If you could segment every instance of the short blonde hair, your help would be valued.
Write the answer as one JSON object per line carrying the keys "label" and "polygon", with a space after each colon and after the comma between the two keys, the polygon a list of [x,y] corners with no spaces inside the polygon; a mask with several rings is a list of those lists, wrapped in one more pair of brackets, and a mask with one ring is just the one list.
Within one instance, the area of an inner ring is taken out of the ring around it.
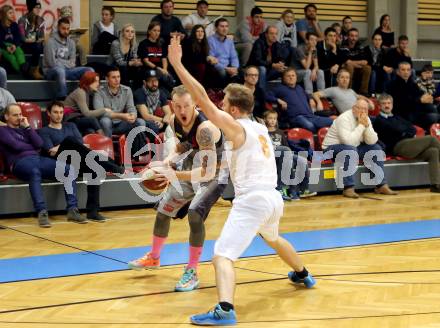
{"label": "short blonde hair", "polygon": [[171,99],[172,98],[176,95],[176,96],[180,97],[186,94],[189,94],[189,92],[185,87],[184,85],[180,85],[178,86],[173,88],[171,95]]}
{"label": "short blonde hair", "polygon": [[254,105],[254,97],[252,91],[248,88],[243,85],[238,84],[234,83],[230,83],[224,90],[224,92],[228,97],[229,104],[238,108],[240,112],[249,114],[252,113]]}

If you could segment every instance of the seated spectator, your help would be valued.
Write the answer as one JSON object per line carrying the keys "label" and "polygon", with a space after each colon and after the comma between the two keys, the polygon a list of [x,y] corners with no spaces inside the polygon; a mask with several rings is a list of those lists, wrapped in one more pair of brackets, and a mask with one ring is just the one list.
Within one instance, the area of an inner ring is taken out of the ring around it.
{"label": "seated spectator", "polygon": [[[352,152],[345,155],[342,163],[336,163],[335,166],[343,166],[344,172],[350,172],[350,165],[359,165],[357,160],[368,161],[363,157],[370,151],[378,152],[373,156],[367,158],[372,162],[365,164],[379,166],[384,173],[384,165],[385,155],[381,147],[378,143],[378,137],[372,126],[371,122],[368,116],[368,103],[363,99],[359,99],[351,110],[345,112],[336,118],[325,137],[322,147],[325,152],[332,151],[333,158],[338,160],[338,154],[342,152]],[[359,196],[355,191],[354,172],[352,175],[344,176],[343,181],[344,190],[343,195],[349,198],[359,198]],[[384,175],[382,180],[377,183],[375,193],[389,195],[396,195],[397,193],[389,188]],[[356,161],[352,162],[355,157]]]}
{"label": "seated spectator", "polygon": [[239,62],[233,41],[227,37],[229,30],[229,23],[227,19],[223,18],[218,18],[215,22],[216,33],[208,38],[209,48],[209,53],[212,58],[212,62],[216,71],[219,75],[221,79],[221,86],[224,86],[230,82],[236,80],[238,76],[238,72]]}
{"label": "seated spectator", "polygon": [[52,34],[49,38],[44,48],[44,56],[43,60],[44,64],[43,70],[45,75],[48,80],[55,80],[57,83],[57,93],[56,95],[58,99],[64,99],[67,95],[67,89],[66,80],[79,80],[84,73],[88,71],[93,71],[93,69],[89,67],[76,67],[76,51],[75,42],[69,37],[70,29],[70,21],[66,18],[61,18],[57,24],[57,32]]}
{"label": "seated spectator", "polygon": [[299,82],[303,82],[304,84],[305,90],[308,95],[312,94],[314,90],[314,82],[317,86],[317,90],[323,90],[325,87],[325,79],[323,70],[319,69],[317,50],[317,42],[318,38],[317,35],[308,32],[306,35],[306,43],[298,46],[298,48],[293,48],[291,65],[295,68]]}
{"label": "seated spectator", "polygon": [[305,18],[301,19],[296,22],[296,27],[298,34],[298,44],[305,43],[306,41],[306,36],[307,32],[313,33],[318,36],[318,41],[322,41],[324,38],[317,16],[317,8],[315,4],[309,4],[304,7]]}
{"label": "seated spectator", "polygon": [[393,47],[395,42],[394,39],[394,33],[391,28],[390,20],[390,16],[387,14],[385,14],[381,16],[380,21],[380,26],[374,31],[373,36],[376,34],[380,34],[382,37],[382,46],[387,49],[387,48],[391,48]]}
{"label": "seated spectator", "polygon": [[341,64],[342,58],[338,45],[337,40],[337,34],[335,29],[330,27],[325,30],[325,37],[324,41],[318,43],[317,48],[317,52],[318,62],[320,69],[324,71],[325,81],[326,86],[329,87],[336,85],[336,76],[339,70]]}
{"label": "seated spectator", "polygon": [[113,133],[117,135],[124,134],[128,134],[135,126],[144,126],[145,124],[143,120],[137,118],[137,111],[134,105],[132,90],[128,86],[121,85],[120,72],[117,67],[112,67],[107,73],[105,85],[100,87],[98,91],[94,94],[93,103],[94,110],[99,110],[108,108],[112,111],[100,118],[100,124],[106,136],[111,137]]}
{"label": "seated spectator", "polygon": [[[66,150],[75,151],[81,156],[81,165],[77,168],[80,173],[97,173],[90,168],[86,162],[86,158],[90,159],[90,153],[95,154],[92,158],[108,172],[124,174],[124,168],[117,165],[114,161],[109,158],[105,160],[95,160],[98,154],[83,145],[83,140],[81,135],[75,124],[69,122],[63,123],[63,119],[64,107],[62,102],[54,101],[47,108],[47,114],[49,118],[49,122],[48,126],[42,128],[38,132],[43,141],[42,149],[46,152],[47,156],[56,160],[61,153]],[[100,181],[99,184],[87,183],[87,201],[86,205],[87,215],[87,219],[99,222],[103,222],[107,219],[99,213],[100,207],[99,194],[100,196]]]}
{"label": "seated spectator", "polygon": [[6,70],[2,67],[0,65],[0,87],[6,89],[7,87],[7,74]]}
{"label": "seated spectator", "polygon": [[342,25],[337,22],[335,22],[329,27],[335,30],[336,36],[336,40],[335,42],[338,47],[341,45],[342,41],[342,34],[341,36],[342,30]]}
{"label": "seated spectator", "polygon": [[182,61],[184,65],[195,79],[199,81],[204,85],[208,84],[207,83],[208,73],[211,67],[209,64],[213,64],[215,62],[215,58],[209,56],[209,46],[206,34],[205,29],[202,25],[195,25],[192,30],[190,36],[184,40],[182,51],[183,53]]}
{"label": "seated spectator", "polygon": [[99,89],[100,83],[99,75],[95,72],[85,72],[81,78],[79,83],[79,87],[69,94],[64,102],[66,113],[65,111],[64,120],[75,124],[83,136],[84,135],[94,133],[105,135],[98,120],[106,114],[111,113],[111,108],[104,108],[93,110],[91,109],[93,96]]}
{"label": "seated spectator", "polygon": [[162,39],[160,39],[160,31],[161,27],[160,23],[156,21],[152,21],[149,25],[147,31],[147,38],[140,43],[137,51],[137,55],[143,64],[144,71],[153,69],[157,71],[157,75],[161,81],[161,85],[171,90],[174,84],[173,78],[168,71],[167,48]]}
{"label": "seated spectator", "polygon": [[374,104],[368,99],[364,97],[357,94],[353,89],[349,88],[350,82],[350,75],[348,71],[342,68],[338,73],[337,78],[337,86],[324,89],[324,90],[315,92],[313,95],[313,99],[314,99],[317,105],[317,110],[324,110],[321,98],[329,98],[340,114],[352,109],[358,99],[362,98],[368,102],[370,108],[374,108]]}
{"label": "seated spectator", "polygon": [[259,81],[259,87],[265,88],[268,81],[276,79],[280,77],[283,71],[287,68],[285,64],[287,59],[287,55],[284,48],[277,40],[277,28],[274,26],[269,26],[259,39],[255,41],[252,50],[249,60],[247,64],[258,67],[260,76]]}
{"label": "seated spectator", "polygon": [[[276,85],[267,93],[267,101],[269,102],[278,104],[281,108],[281,113],[286,112],[281,117],[285,116],[286,122],[291,127],[301,127],[315,133],[321,128],[330,126],[333,121],[327,117],[322,117],[314,115],[311,105],[315,106],[313,100],[309,100],[308,96],[300,85],[297,85],[297,78],[295,70],[292,68],[288,68],[283,72],[282,79],[282,84]],[[282,118],[280,123],[284,123]]]}
{"label": "seated spectator", "polygon": [[[344,57],[343,62],[344,62],[343,67],[348,70],[351,76],[351,80],[350,89],[353,83],[355,84],[354,90],[358,90],[359,93],[363,95],[368,95],[368,90],[371,72],[371,67],[368,63],[368,59],[364,49],[361,45],[359,41],[359,31],[355,28],[353,28],[349,31],[348,38],[346,41],[342,43],[341,48]],[[360,87],[355,87],[357,83]]]}
{"label": "seated spectator", "polygon": [[374,129],[377,133],[379,138],[386,146],[386,152],[391,155],[404,157],[410,159],[415,159],[423,161],[428,161],[429,165],[429,171],[431,187],[431,192],[440,193],[440,167],[439,163],[440,153],[440,142],[434,136],[427,136],[414,138],[416,134],[416,130],[412,123],[397,115],[393,115],[393,98],[389,95],[384,94],[379,97],[381,109],[380,115],[375,120],[373,124]]}
{"label": "seated spectator", "polygon": [[118,39],[113,41],[111,45],[110,54],[107,65],[118,66],[121,73],[121,80],[124,85],[138,87],[141,83],[141,78],[138,77],[142,74],[142,62],[138,55],[138,45],[136,41],[136,33],[133,24],[129,23],[123,26]]}
{"label": "seated spectator", "polygon": [[20,72],[25,75],[28,73],[29,65],[26,61],[24,53],[21,47],[22,43],[18,25],[15,21],[15,16],[14,7],[5,4],[0,10],[0,43],[1,55],[4,60],[7,61],[15,72]]}
{"label": "seated spectator", "polygon": [[40,16],[41,8],[41,3],[37,0],[27,0],[27,6],[28,12],[20,17],[18,21],[19,30],[21,37],[22,44],[21,46],[25,54],[31,54],[30,65],[31,66],[29,72],[32,77],[37,80],[43,79],[44,77],[40,72],[40,55],[43,54],[43,50],[45,37],[45,20]]}
{"label": "seated spectator", "polygon": [[405,35],[400,35],[398,41],[398,47],[389,49],[385,57],[384,64],[384,69],[386,73],[391,74],[398,68],[400,63],[403,62],[409,63],[413,67],[411,56],[409,50],[409,38]]}
{"label": "seated spectator", "polygon": [[377,33],[372,36],[372,42],[369,46],[365,47],[365,51],[368,59],[368,63],[371,67],[371,73],[369,87],[369,94],[379,94],[383,92],[384,88],[385,82],[388,82],[388,75],[384,69],[384,63],[385,51],[382,45],[382,35]]}
{"label": "seated spectator", "polygon": [[11,104],[15,104],[16,102],[15,98],[14,97],[8,90],[1,88],[0,89],[0,120],[4,119],[3,118],[4,112],[7,106]]}
{"label": "seated spectator", "polygon": [[183,39],[185,36],[185,31],[179,18],[173,15],[174,7],[174,2],[171,0],[162,0],[160,4],[161,14],[154,16],[151,20],[151,22],[156,21],[160,23],[160,38],[163,39],[165,46],[168,46],[170,42],[171,36],[177,34]]}
{"label": "seated spectator", "polygon": [[436,95],[436,88],[435,83],[433,77],[434,69],[432,65],[428,64],[427,64],[422,67],[422,69],[420,75],[415,81],[419,88],[424,94],[428,94],[433,96],[434,98]]}
{"label": "seated spectator", "polygon": [[115,17],[115,11],[113,7],[109,6],[103,6],[101,10],[101,20],[94,23],[92,32],[91,43],[92,50],[93,54],[100,55],[106,55],[110,54],[111,45],[113,41],[118,39],[119,31],[117,25],[113,22]]}
{"label": "seated spectator", "polygon": [[[278,115],[276,111],[266,111],[264,114],[264,121],[267,128],[275,151],[276,159],[278,180],[277,183],[277,189],[281,194],[284,200],[297,200],[308,197],[315,196],[316,192],[311,193],[308,189],[310,172],[309,171],[307,159],[293,153],[290,148],[284,132],[278,128]],[[286,180],[290,181],[292,175],[296,175],[294,172],[301,177],[303,173],[304,175],[299,184],[285,184]],[[288,171],[288,175],[284,176],[283,167],[286,167],[285,160],[292,160],[291,171]]]}
{"label": "seated spectator", "polygon": [[155,134],[157,134],[165,129],[170,122],[171,114],[171,110],[168,104],[168,93],[159,87],[160,83],[155,70],[151,70],[146,72],[144,79],[143,86],[134,92],[134,103],[140,115],[140,119],[144,119],[146,127],[150,128]]}
{"label": "seated spectator", "polygon": [[[204,29],[212,25],[208,17],[208,11],[209,5],[207,1],[203,0],[198,0],[196,6],[196,12],[191,14],[187,16],[182,19],[182,24],[188,35],[190,35],[195,25],[202,25]],[[209,28],[207,35],[208,36],[212,35],[214,32],[213,28]]]}
{"label": "seated spectator", "polygon": [[[43,190],[41,185],[42,179],[55,179],[55,171],[57,166],[61,167],[65,166],[65,176],[69,176],[70,169],[73,169],[68,165],[64,165],[51,158],[44,157],[39,155],[39,151],[43,144],[43,141],[35,130],[31,128],[26,117],[22,116],[20,105],[15,104],[11,104],[6,107],[5,114],[5,118],[7,125],[0,127],[0,147],[13,174],[18,178],[29,183],[29,187],[35,211],[38,215],[38,220],[40,227],[50,228],[51,224],[48,217],[47,206],[44,200],[43,194]],[[87,219],[79,214],[76,193],[76,181],[71,179],[67,179],[63,181],[64,185],[64,189],[67,206],[67,219],[76,223],[87,223]]]}
{"label": "seated spectator", "polygon": [[236,30],[235,36],[236,48],[240,56],[240,65],[245,66],[249,59],[252,49],[254,43],[266,29],[267,26],[263,18],[263,13],[262,9],[258,7],[252,8],[250,16],[249,16],[239,24]]}
{"label": "seated spectator", "polygon": [[341,38],[341,42],[344,42],[349,39],[348,38],[349,31],[353,28],[353,21],[351,16],[345,16],[342,21],[341,31],[340,34]]}
{"label": "seated spectator", "polygon": [[[87,62],[86,51],[82,45],[81,46],[80,40],[81,36],[85,33],[83,30],[79,29],[71,29],[69,32],[71,39],[75,42],[76,54],[78,56],[79,62],[81,66],[85,66]],[[72,6],[63,6],[60,10],[60,14],[59,18],[65,18],[69,20],[71,26],[73,22],[73,11]],[[56,28],[54,28],[52,33],[57,33]]]}
{"label": "seated spectator", "polygon": [[295,48],[298,44],[294,12],[290,9],[286,9],[282,14],[279,21],[276,23],[277,31],[277,41],[284,45],[288,48]]}
{"label": "seated spectator", "polygon": [[413,123],[422,127],[427,131],[433,123],[437,123],[440,117],[434,103],[433,96],[422,91],[411,77],[412,72],[410,63],[402,62],[398,66],[396,78],[389,83],[387,87],[386,92],[392,96],[394,100],[394,113]]}
{"label": "seated spectator", "polygon": [[266,94],[265,89],[260,87],[258,84],[259,76],[259,72],[257,66],[247,66],[244,71],[244,86],[251,90],[254,96],[254,106],[252,114],[256,118],[263,119],[263,115],[266,110]]}

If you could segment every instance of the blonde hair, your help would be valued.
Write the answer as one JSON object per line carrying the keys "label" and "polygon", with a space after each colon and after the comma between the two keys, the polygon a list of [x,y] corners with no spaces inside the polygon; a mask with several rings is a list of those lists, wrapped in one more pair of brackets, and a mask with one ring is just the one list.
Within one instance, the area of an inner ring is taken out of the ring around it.
{"label": "blonde hair", "polygon": [[[133,40],[130,40],[130,48],[134,48],[135,45],[137,45],[136,38],[136,31],[134,26],[132,23],[128,23],[122,26],[120,34],[119,38],[121,48],[122,47],[123,41],[122,42],[125,29],[129,28],[127,27],[132,27],[134,31],[134,36]],[[122,51],[122,48],[121,49]]]}
{"label": "blonde hair", "polygon": [[180,85],[178,86],[173,88],[171,95],[171,99],[172,98],[176,95],[176,96],[181,97],[186,94],[189,94],[189,92],[185,87],[184,85]]}
{"label": "blonde hair", "polygon": [[230,83],[224,90],[225,93],[228,97],[229,104],[238,108],[241,113],[248,113],[248,114],[252,113],[254,105],[254,97],[252,91],[243,85],[238,84],[234,83]]}

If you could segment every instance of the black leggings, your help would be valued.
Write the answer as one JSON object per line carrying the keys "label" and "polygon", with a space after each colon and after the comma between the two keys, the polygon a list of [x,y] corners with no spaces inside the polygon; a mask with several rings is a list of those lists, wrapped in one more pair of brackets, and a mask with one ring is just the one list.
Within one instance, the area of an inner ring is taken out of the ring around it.
{"label": "black leggings", "polygon": [[73,118],[69,120],[71,122],[75,124],[78,128],[82,135],[86,135],[92,133],[96,133],[96,131],[101,130],[103,130],[102,129],[98,120],[96,117],[89,117],[81,116],[79,117]]}

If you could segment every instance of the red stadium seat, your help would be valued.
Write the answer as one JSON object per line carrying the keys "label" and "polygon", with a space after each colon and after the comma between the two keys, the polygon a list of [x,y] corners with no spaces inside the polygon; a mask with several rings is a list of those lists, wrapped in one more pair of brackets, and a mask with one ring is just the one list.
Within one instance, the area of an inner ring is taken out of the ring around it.
{"label": "red stadium seat", "polygon": [[425,132],[424,129],[416,125],[413,126],[416,128],[416,136],[414,137],[423,137],[425,136]]}
{"label": "red stadium seat", "polygon": [[287,135],[287,136],[289,140],[297,140],[304,139],[310,142],[310,146],[313,150],[314,148],[314,139],[313,134],[311,131],[301,128],[292,128],[288,130]]}
{"label": "red stadium seat", "polygon": [[[131,164],[133,167],[133,171],[138,171],[142,170],[144,166],[150,163],[151,159],[151,152],[148,153],[148,155],[139,156],[139,160],[137,161],[131,158],[128,154],[126,142],[126,136],[124,135],[120,135],[118,143],[119,141],[120,159],[121,163],[120,164],[124,165]],[[147,144],[151,142],[147,138]],[[135,167],[137,166],[143,166],[141,167]]]}
{"label": "red stadium seat", "polygon": [[324,127],[320,129],[319,130],[317,134],[318,136],[318,140],[320,149],[322,149],[322,144],[327,133],[329,129],[329,127]]}
{"label": "red stadium seat", "polygon": [[83,140],[84,144],[88,146],[91,149],[98,152],[102,152],[106,153],[109,158],[114,159],[115,157],[113,143],[111,138],[98,134],[89,134],[85,136],[84,135]]}
{"label": "red stadium seat", "polygon": [[440,139],[440,124],[438,123],[433,124],[430,128],[430,135],[436,137],[439,141]]}
{"label": "red stadium seat", "polygon": [[374,117],[378,116],[380,112],[380,105],[379,101],[375,98],[369,98],[373,103],[374,104],[374,108],[373,109],[369,109],[369,111],[368,115]]}
{"label": "red stadium seat", "polygon": [[3,154],[1,152],[0,154],[0,182],[6,181],[8,178],[8,176],[6,174],[7,169],[7,165]]}
{"label": "red stadium seat", "polygon": [[23,116],[27,118],[31,128],[35,129],[39,129],[43,126],[41,109],[38,105],[34,103],[24,102],[20,102],[17,104],[21,107]]}

